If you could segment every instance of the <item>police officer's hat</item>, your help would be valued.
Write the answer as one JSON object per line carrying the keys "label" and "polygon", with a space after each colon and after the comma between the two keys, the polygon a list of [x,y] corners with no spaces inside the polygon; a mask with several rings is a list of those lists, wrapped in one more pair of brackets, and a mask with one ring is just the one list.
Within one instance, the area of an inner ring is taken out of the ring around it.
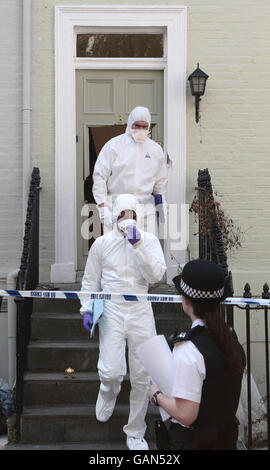
{"label": "police officer's hat", "polygon": [[224,299],[225,277],[221,267],[214,262],[200,259],[196,260],[193,260],[187,263],[184,267],[181,275],[174,277],[173,280],[176,288],[180,294],[190,299],[204,301],[219,301]]}

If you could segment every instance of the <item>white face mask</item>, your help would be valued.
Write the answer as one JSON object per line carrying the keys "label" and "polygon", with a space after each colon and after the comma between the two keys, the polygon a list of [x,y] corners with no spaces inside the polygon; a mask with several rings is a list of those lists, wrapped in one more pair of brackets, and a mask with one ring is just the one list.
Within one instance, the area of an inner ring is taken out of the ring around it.
{"label": "white face mask", "polygon": [[119,230],[125,234],[128,226],[136,226],[136,220],[132,219],[123,219],[125,220],[121,220],[118,222],[118,226]]}
{"label": "white face mask", "polygon": [[142,129],[130,129],[130,132],[133,138],[136,142],[145,142],[147,138],[150,133],[148,130]]}

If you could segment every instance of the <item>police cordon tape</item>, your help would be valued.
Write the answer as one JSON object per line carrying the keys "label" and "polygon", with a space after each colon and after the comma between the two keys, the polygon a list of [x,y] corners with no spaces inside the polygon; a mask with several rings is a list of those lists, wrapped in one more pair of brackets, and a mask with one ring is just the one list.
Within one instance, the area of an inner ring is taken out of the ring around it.
{"label": "police cordon tape", "polygon": [[[19,290],[0,290],[0,297],[8,296],[9,297],[30,298],[49,299],[68,299],[79,300],[83,299],[112,301],[116,300],[133,301],[139,301],[171,303],[182,303],[182,295],[146,294],[125,293],[123,294],[119,293],[72,291],[34,290],[27,290],[23,291]],[[228,297],[222,302],[223,304],[238,305],[270,306],[270,299],[250,298]]]}

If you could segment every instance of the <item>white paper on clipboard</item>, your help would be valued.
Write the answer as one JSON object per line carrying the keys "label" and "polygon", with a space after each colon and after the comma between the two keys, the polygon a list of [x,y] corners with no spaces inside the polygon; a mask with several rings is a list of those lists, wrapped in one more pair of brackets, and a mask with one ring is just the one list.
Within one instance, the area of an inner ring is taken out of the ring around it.
{"label": "white paper on clipboard", "polygon": [[[172,352],[164,336],[165,335],[157,335],[143,343],[137,348],[138,355],[143,365],[150,377],[152,382],[156,384],[163,393],[170,397],[173,384],[173,359]],[[159,408],[162,419],[164,421],[170,417],[162,408]]]}

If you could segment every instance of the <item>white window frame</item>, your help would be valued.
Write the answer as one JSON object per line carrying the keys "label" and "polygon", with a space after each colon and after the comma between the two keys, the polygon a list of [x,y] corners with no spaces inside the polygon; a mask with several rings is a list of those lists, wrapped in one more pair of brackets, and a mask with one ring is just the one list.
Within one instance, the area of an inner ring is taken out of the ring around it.
{"label": "white window frame", "polygon": [[[186,198],[186,50],[187,6],[133,6],[129,5],[75,6],[62,6],[55,6],[55,262],[51,267],[51,282],[70,283],[76,282],[77,258],[77,213],[76,190],[76,118],[75,73],[76,69],[109,69],[164,70],[164,152],[169,154],[173,166],[169,170],[168,203],[185,204]],[[75,49],[76,33],[84,31],[105,31],[130,32],[165,32],[165,57],[156,59],[142,58],[76,58]],[[185,250],[175,253],[170,251],[168,242],[165,242],[165,255],[167,263],[167,282],[171,283],[172,277],[178,272],[179,264],[185,262]]]}

